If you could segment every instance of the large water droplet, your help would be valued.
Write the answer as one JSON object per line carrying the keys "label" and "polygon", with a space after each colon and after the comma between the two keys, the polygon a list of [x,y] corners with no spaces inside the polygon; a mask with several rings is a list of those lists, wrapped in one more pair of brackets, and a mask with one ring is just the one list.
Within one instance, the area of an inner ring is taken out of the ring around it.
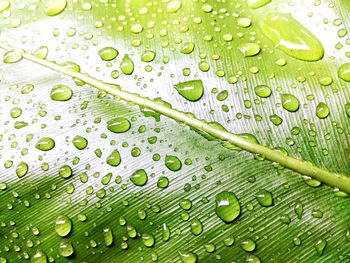
{"label": "large water droplet", "polygon": [[168,169],[172,171],[179,171],[181,169],[182,165],[182,163],[178,157],[170,155],[167,155],[165,158],[165,164]]}
{"label": "large water droplet", "polygon": [[45,252],[41,250],[37,250],[35,254],[33,256],[31,262],[34,263],[47,263],[47,257]]}
{"label": "large water droplet", "polygon": [[183,82],[176,85],[175,86],[176,90],[178,91],[181,96],[190,101],[198,101],[203,95],[204,90],[202,81],[200,80],[190,80],[192,81]]}
{"label": "large water droplet", "polygon": [[182,262],[185,263],[196,263],[197,261],[198,256],[195,253],[186,251],[179,251],[179,254]]}
{"label": "large water droplet", "polygon": [[55,230],[58,235],[62,237],[64,237],[68,235],[71,231],[72,227],[72,224],[71,219],[64,215],[59,215],[61,216],[58,216],[55,222]]}
{"label": "large water droplet", "polygon": [[107,123],[107,127],[111,132],[118,133],[122,133],[128,131],[130,128],[130,123],[126,118],[120,117],[118,117],[108,121]]}
{"label": "large water droplet", "polygon": [[342,65],[341,66],[338,71],[338,76],[345,81],[350,82],[350,63],[346,63]]}
{"label": "large water droplet", "polygon": [[118,56],[119,52],[115,48],[111,47],[106,47],[99,50],[98,53],[102,60],[107,61],[108,61],[112,60]]}
{"label": "large water droplet", "polygon": [[240,210],[240,205],[237,198],[234,193],[225,191],[220,193],[216,196],[216,209],[215,211],[219,218],[224,221],[224,222],[229,223],[235,220],[240,214],[241,208]]}
{"label": "large water droplet", "polygon": [[59,101],[65,101],[69,100],[72,96],[73,94],[72,89],[63,84],[59,84],[52,88],[51,91],[50,96],[52,100]]}
{"label": "large water droplet", "polygon": [[55,16],[59,14],[65,9],[67,4],[66,0],[50,0],[46,2],[45,10],[46,14],[50,16]]}
{"label": "large water droplet", "polygon": [[300,103],[299,101],[294,95],[290,94],[283,94],[282,97],[282,104],[283,108],[287,110],[288,111],[292,112],[296,112],[299,108],[300,107]]}
{"label": "large water droplet", "polygon": [[290,56],[301,60],[308,61],[315,61],[319,60],[323,57],[324,53],[323,47],[320,41],[307,29],[296,20],[289,14],[277,13],[269,14],[265,16],[260,20],[259,24],[262,31],[273,43],[277,48],[283,51]]}
{"label": "large water droplet", "polygon": [[74,249],[72,244],[70,240],[66,239],[63,239],[60,244],[59,249],[60,247],[60,255],[64,257],[69,257],[73,255],[74,253]]}
{"label": "large water droplet", "polygon": [[134,69],[134,64],[133,62],[128,55],[125,55],[122,60],[120,64],[120,68],[122,72],[126,75],[131,75],[133,73]]}
{"label": "large water droplet", "polygon": [[239,45],[238,48],[245,57],[249,57],[254,56],[260,53],[260,46],[258,44],[254,43],[243,43]]}
{"label": "large water droplet", "polygon": [[148,179],[148,176],[144,169],[140,169],[138,170],[137,170],[131,175],[130,180],[137,186],[143,186],[147,183]]}
{"label": "large water droplet", "polygon": [[35,147],[40,150],[43,151],[48,151],[54,148],[55,146],[55,142],[52,138],[48,137],[44,137],[40,139],[39,139]]}

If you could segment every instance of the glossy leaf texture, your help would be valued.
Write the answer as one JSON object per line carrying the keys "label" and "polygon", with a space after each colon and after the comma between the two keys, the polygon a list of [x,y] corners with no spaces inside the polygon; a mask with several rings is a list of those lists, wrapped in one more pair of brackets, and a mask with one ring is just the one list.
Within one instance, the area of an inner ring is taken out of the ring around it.
{"label": "glossy leaf texture", "polygon": [[[162,116],[158,119],[156,114],[122,102],[81,83],[25,60],[20,60],[20,49],[5,54],[0,70],[0,173],[0,262],[115,262],[332,262],[349,262],[350,238],[349,230],[350,202],[347,195],[275,164],[232,147],[224,148],[220,143]],[[278,1],[153,0],[35,1],[14,0],[0,2],[0,40],[32,52],[43,46],[36,55],[64,64],[72,70],[85,72],[108,83],[120,85],[125,90],[169,102],[175,108],[211,122],[217,122],[236,134],[253,134],[261,144],[335,172],[349,175],[350,123],[350,96],[345,64],[349,62],[349,46],[348,33],[350,4],[346,1]],[[271,22],[274,18],[285,21],[277,25]],[[288,34],[288,24],[293,25],[293,35]],[[191,90],[186,92],[186,84],[191,83]]]}

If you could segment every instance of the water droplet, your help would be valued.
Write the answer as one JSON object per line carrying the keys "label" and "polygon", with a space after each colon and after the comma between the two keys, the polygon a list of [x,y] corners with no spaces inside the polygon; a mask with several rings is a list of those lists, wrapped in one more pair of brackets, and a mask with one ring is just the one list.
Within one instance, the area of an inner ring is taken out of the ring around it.
{"label": "water droplet", "polygon": [[135,24],[131,26],[131,32],[136,34],[142,32],[143,30],[143,26],[140,24]]}
{"label": "water droplet", "polygon": [[242,249],[248,252],[251,252],[255,250],[256,248],[256,244],[253,240],[249,239],[245,239],[247,240],[243,240],[240,245],[241,245]]}
{"label": "water droplet", "polygon": [[156,55],[157,54],[153,51],[148,50],[144,52],[141,56],[141,60],[144,62],[152,62],[154,59]]}
{"label": "water droplet", "polygon": [[50,0],[46,3],[45,10],[46,14],[49,16],[55,16],[59,14],[65,9],[67,4],[66,0]]}
{"label": "water droplet", "polygon": [[320,254],[320,256],[323,255],[325,249],[327,244],[327,241],[323,239],[318,239],[320,240],[317,240],[315,244],[315,248],[319,256]]}
{"label": "water droplet", "polygon": [[118,133],[123,133],[129,130],[131,125],[130,124],[129,120],[128,120],[125,118],[121,117],[117,117],[117,118],[112,119],[107,122],[107,127],[111,132]]}
{"label": "water droplet", "polygon": [[112,230],[108,227],[106,227],[103,229],[104,241],[105,245],[107,246],[111,246],[113,243],[113,234]]}
{"label": "water droplet", "polygon": [[190,80],[192,81],[183,82],[176,85],[175,84],[175,89],[178,91],[181,96],[190,101],[198,101],[203,95],[204,90],[202,81],[200,80]]}
{"label": "water droplet", "polygon": [[252,255],[248,255],[246,258],[246,262],[253,263],[261,263],[261,259],[260,261],[259,257],[256,256],[251,254]]}
{"label": "water droplet", "polygon": [[178,157],[170,155],[167,155],[165,158],[165,165],[169,170],[174,171],[179,171],[181,169],[182,165],[182,163]]}
{"label": "water droplet", "polygon": [[98,53],[102,60],[106,61],[110,61],[114,59],[118,56],[119,52],[115,48],[111,47],[104,47],[98,51]]}
{"label": "water droplet", "polygon": [[238,25],[239,26],[243,28],[246,28],[250,26],[251,24],[251,20],[249,18],[241,17],[243,18],[239,18],[237,23]]}
{"label": "water droplet", "polygon": [[186,251],[179,251],[179,254],[182,262],[185,263],[196,263],[197,261],[198,256],[195,253]]}
{"label": "water droplet", "polygon": [[260,46],[258,44],[254,43],[243,43],[239,45],[238,48],[245,57],[249,57],[254,56],[260,53]]}
{"label": "water droplet", "polygon": [[66,179],[67,178],[71,177],[73,173],[72,174],[72,170],[71,167],[67,165],[64,165],[60,167],[58,172],[61,177]]}
{"label": "water droplet", "polygon": [[201,221],[197,218],[196,218],[192,221],[191,226],[191,232],[196,236],[201,234],[203,230],[203,227]]}
{"label": "water droplet", "polygon": [[120,68],[122,72],[126,75],[131,75],[133,73],[134,69],[134,64],[133,62],[128,55],[125,55],[122,60],[120,64]]}
{"label": "water droplet", "polygon": [[188,42],[184,44],[181,49],[180,52],[184,54],[189,54],[193,52],[195,45],[193,42]]}
{"label": "water droplet", "polygon": [[143,186],[147,183],[148,179],[148,176],[144,169],[140,169],[138,170],[137,170],[132,174],[130,178],[131,182],[135,184],[137,186]]}
{"label": "water droplet", "polygon": [[131,225],[127,225],[127,229],[128,235],[130,238],[135,238],[137,236],[137,232],[135,228]]}
{"label": "water droplet", "polygon": [[7,64],[14,63],[15,63],[23,59],[22,52],[24,51],[20,49],[13,49],[15,50],[7,51],[5,52],[3,58],[3,62]]}
{"label": "water droplet", "polygon": [[270,116],[269,117],[269,118],[273,124],[277,126],[281,124],[282,124],[283,120],[281,117],[275,114],[274,114]]}
{"label": "water droplet", "polygon": [[300,105],[300,103],[299,101],[294,95],[290,94],[283,94],[282,97],[282,104],[283,108],[290,112],[295,112],[299,109]]}
{"label": "water droplet", "polygon": [[348,104],[345,104],[345,111],[348,117],[350,118],[350,103],[346,103]]}
{"label": "water droplet", "polygon": [[265,16],[261,19],[259,24],[263,33],[271,40],[276,47],[284,52],[288,55],[297,59],[308,61],[316,61],[322,59],[324,54],[324,50],[322,45],[320,41],[308,30],[296,20],[289,14],[276,13],[274,14],[269,14]]}
{"label": "water droplet", "polygon": [[60,255],[64,257],[69,257],[73,255],[74,253],[74,249],[72,244],[71,241],[67,239],[63,239],[60,243],[60,247],[59,245],[60,251]]}
{"label": "water droplet", "polygon": [[34,53],[33,51],[33,55],[37,57],[42,59],[46,59],[46,58],[48,54],[48,50],[47,46],[43,46],[39,47]]}
{"label": "water droplet", "polygon": [[267,4],[271,2],[271,0],[247,0],[247,3],[248,7],[255,9],[259,8],[266,5]]}
{"label": "water droplet", "polygon": [[58,216],[55,222],[55,230],[58,235],[62,237],[64,237],[68,235],[71,231],[72,227],[72,224],[71,219],[64,215],[59,215],[61,216]]}
{"label": "water droplet", "polygon": [[300,219],[302,218],[303,210],[303,204],[299,201],[298,201],[295,203],[294,210],[299,220]]}
{"label": "water droplet", "polygon": [[237,198],[234,193],[225,191],[220,193],[216,196],[216,207],[215,211],[218,217],[222,220],[227,223],[231,223],[233,221],[240,215],[240,211],[241,211],[239,202]]}
{"label": "water droplet", "polygon": [[147,247],[151,247],[155,244],[155,240],[153,235],[149,234],[143,234],[142,237],[143,244]]}
{"label": "water droplet", "polygon": [[350,63],[346,63],[342,65],[341,66],[338,71],[338,74],[339,78],[340,78],[345,81],[349,82],[350,80]]}
{"label": "water droplet", "polygon": [[33,256],[31,262],[34,263],[47,263],[47,257],[44,251],[40,250],[37,250],[35,254]]}
{"label": "water droplet", "polygon": [[107,157],[106,161],[109,165],[114,167],[118,166],[121,162],[121,158],[118,150],[113,150],[111,154]]}
{"label": "water droplet", "polygon": [[261,189],[256,196],[257,201],[258,201],[261,206],[265,207],[274,206],[273,199],[272,193],[264,189]]}
{"label": "water droplet", "polygon": [[48,151],[54,148],[55,146],[55,142],[52,138],[48,137],[44,137],[40,139],[39,139],[35,147],[40,150],[43,151]]}
{"label": "water droplet", "polygon": [[269,97],[272,93],[272,92],[271,88],[265,85],[259,85],[254,88],[254,90],[257,96],[262,97],[260,98],[265,98]]}
{"label": "water droplet", "polygon": [[174,0],[170,1],[167,5],[166,11],[169,13],[174,13],[178,11],[181,7],[182,5],[180,0]]}
{"label": "water droplet", "polygon": [[162,228],[162,237],[163,241],[167,242],[168,241],[169,241],[171,234],[170,230],[167,224],[165,223],[163,223]]}
{"label": "water droplet", "polygon": [[63,84],[59,84],[52,88],[51,91],[50,96],[52,100],[59,101],[65,101],[70,100],[73,94],[72,89]]}
{"label": "water droplet", "polygon": [[160,189],[164,189],[168,187],[169,183],[169,179],[167,177],[163,176],[162,176],[158,179],[157,183],[157,187],[162,188]]}
{"label": "water droplet", "polygon": [[25,162],[21,162],[17,165],[16,170],[16,175],[20,178],[24,176],[28,173],[28,166]]}
{"label": "water droplet", "polygon": [[330,112],[330,110],[327,104],[326,104],[322,102],[318,104],[316,108],[316,114],[318,118],[322,119],[327,118]]}
{"label": "water droplet", "polygon": [[82,150],[86,148],[88,144],[87,138],[86,140],[84,137],[78,135],[74,137],[72,141],[74,146],[79,150]]}

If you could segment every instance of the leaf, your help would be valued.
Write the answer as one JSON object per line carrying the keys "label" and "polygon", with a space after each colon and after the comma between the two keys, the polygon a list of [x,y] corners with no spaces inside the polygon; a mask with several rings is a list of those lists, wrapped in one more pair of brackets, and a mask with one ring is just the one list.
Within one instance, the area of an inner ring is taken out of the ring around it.
{"label": "leaf", "polygon": [[[346,237],[349,200],[323,186],[312,188],[293,172],[243,152],[230,151],[165,118],[158,121],[144,117],[137,108],[120,103],[107,96],[98,96],[92,88],[76,86],[74,81],[28,62],[22,61],[14,65],[2,65],[1,113],[4,118],[1,159],[4,165],[1,181],[0,232],[0,256],[11,262],[23,261],[40,251],[60,262],[137,262],[141,261],[178,262],[186,255],[196,254],[199,262],[212,262],[221,257],[221,262],[243,261],[252,254],[259,257],[262,262],[337,262],[347,260],[349,245]],[[24,4],[24,9],[14,3],[1,14],[2,40],[27,50],[48,45],[48,59],[60,62],[69,61],[78,62],[82,71],[110,83],[118,83],[127,91],[153,98],[160,97],[171,104],[173,109],[194,113],[198,118],[217,122],[236,134],[253,133],[263,146],[284,148],[289,155],[337,173],[349,174],[348,151],[348,118],[343,107],[349,98],[345,82],[337,77],[338,67],[347,61],[344,55],[345,48],[335,49],[335,44],[346,41],[336,35],[341,26],[332,25],[337,13],[346,10],[346,3],[336,2],[333,9],[326,1],[318,5],[296,1],[294,6],[282,1],[274,1],[259,9],[248,9],[243,1],[240,7],[234,3],[182,1],[180,6],[166,13],[167,3],[148,4],[144,1],[121,2],[103,1],[71,3],[57,16],[47,17],[43,3]],[[325,58],[316,62],[305,62],[294,59],[274,47],[257,26],[259,19],[266,11],[289,12],[316,35],[325,48]],[[241,215],[233,222],[227,225],[215,213],[215,196],[224,191],[233,192],[241,204]],[[173,88],[174,84],[200,78],[204,86],[204,96],[197,102],[186,102]],[[55,221],[59,215],[67,215],[73,222],[72,232],[64,240],[55,233]],[[72,88],[74,97],[65,102],[50,100],[50,89],[60,83]],[[127,133],[115,134],[107,130],[107,122],[117,117],[130,119],[131,127]],[[280,96],[288,92],[300,100],[300,109],[293,114],[282,109]],[[237,48],[241,43],[258,42],[262,50],[257,56],[244,58]],[[98,50],[108,46],[116,47],[120,55],[109,64],[98,57]],[[131,76],[115,73],[124,55],[129,55],[135,67]],[[134,186],[129,177],[138,169],[144,169],[150,178],[144,187]],[[56,147],[44,153],[35,148],[36,141],[45,137],[54,137]],[[175,173],[167,169],[164,163],[166,155],[177,156],[184,165]],[[257,197],[262,190],[272,193],[274,205],[269,207],[260,206]],[[60,245],[68,239],[74,248],[74,255],[67,260],[60,256]],[[253,88],[259,85],[268,85],[273,91],[271,97],[258,99]],[[115,148],[120,152],[121,162],[117,167],[108,166],[105,159]],[[324,119],[316,117],[316,107],[322,101],[330,107],[330,115]],[[83,136],[89,143],[85,149],[79,151],[72,143],[74,136]],[[251,18],[251,27],[238,27],[235,13]],[[29,172],[19,179],[14,171],[21,161],[28,164]],[[73,175],[65,179],[58,175],[58,169],[64,165],[72,166]],[[147,48],[157,54],[152,62],[143,62],[140,57]],[[191,231],[191,223],[201,221],[204,230],[195,237]],[[241,242],[245,244],[251,239],[258,245],[252,253],[242,249]],[[278,114],[284,121],[277,127],[268,120],[271,114]],[[170,179],[168,188],[157,188],[157,182],[163,175]],[[105,244],[104,231],[108,227],[113,233],[114,243]],[[22,109],[22,115],[14,119],[8,114],[15,106]],[[192,201],[189,210],[182,209],[178,203],[184,198]],[[171,237],[167,242],[163,241],[164,223],[171,230]],[[12,126],[19,120],[25,120],[29,125],[18,130]],[[316,12],[329,15],[329,23],[321,27],[323,18]],[[34,88],[28,95],[20,92],[30,83]],[[203,60],[209,64],[208,72],[198,67]],[[13,17],[23,17],[20,26]],[[109,173],[113,174],[111,180],[102,180]],[[226,90],[229,96],[216,96]],[[149,248],[150,240],[155,236],[155,243]],[[344,26],[349,22],[343,13]],[[178,6],[177,1],[172,1],[170,6]],[[137,155],[136,147],[140,148],[141,155]],[[315,12],[308,17],[309,9]]]}

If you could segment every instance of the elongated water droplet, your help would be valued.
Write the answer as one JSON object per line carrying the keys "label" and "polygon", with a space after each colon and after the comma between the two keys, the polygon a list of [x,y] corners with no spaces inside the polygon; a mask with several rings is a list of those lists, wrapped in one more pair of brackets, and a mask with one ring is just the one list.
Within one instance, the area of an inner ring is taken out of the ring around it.
{"label": "elongated water droplet", "polygon": [[182,5],[180,0],[174,0],[170,1],[167,5],[166,11],[169,13],[174,13],[178,11],[181,7]]}
{"label": "elongated water droplet", "polygon": [[60,244],[59,249],[60,247],[60,255],[64,257],[69,257],[73,255],[74,253],[74,249],[72,244],[70,240],[66,239],[63,239]]}
{"label": "elongated water droplet", "polygon": [[133,62],[128,55],[125,55],[122,60],[120,64],[120,68],[122,72],[126,75],[131,75],[133,73],[134,69],[134,64]]}
{"label": "elongated water droplet", "polygon": [[330,110],[327,104],[326,104],[322,102],[318,104],[316,108],[316,114],[318,118],[322,119],[327,118],[330,112]]}
{"label": "elongated water droplet", "polygon": [[322,45],[320,41],[307,29],[296,20],[289,14],[277,13],[265,15],[260,21],[259,24],[262,31],[273,43],[276,47],[284,52],[288,55],[295,58],[306,61],[316,61],[321,59],[324,55],[324,50]]}
{"label": "elongated water droplet", "polygon": [[274,205],[273,201],[273,197],[272,193],[264,189],[261,189],[256,196],[256,198],[260,205],[264,207],[272,206]]}
{"label": "elongated water droplet", "polygon": [[163,223],[162,228],[162,237],[163,241],[167,242],[168,241],[169,241],[171,234],[171,233],[170,229],[166,223]]}
{"label": "elongated water droplet", "polygon": [[106,47],[99,50],[98,53],[102,60],[106,61],[110,61],[114,59],[118,56],[119,52],[115,48],[111,47]]}
{"label": "elongated water droplet", "polygon": [[181,96],[190,101],[198,101],[203,95],[204,90],[202,81],[200,80],[190,80],[192,81],[183,82],[176,85],[175,86],[176,90],[178,91]]}
{"label": "elongated water droplet", "polygon": [[130,123],[127,119],[122,117],[120,117],[112,119],[107,122],[107,127],[111,132],[118,133],[123,133],[129,130],[130,128]]}
{"label": "elongated water droplet", "polygon": [[103,229],[104,241],[105,245],[107,246],[111,246],[113,243],[113,234],[112,230],[108,227],[107,227]]}
{"label": "elongated water droplet", "polygon": [[215,211],[218,217],[222,220],[227,223],[231,223],[233,221],[240,215],[240,211],[241,211],[239,202],[237,198],[234,193],[225,191],[218,194],[215,199],[216,199],[216,207]]}
{"label": "elongated water droplet", "polygon": [[51,91],[50,96],[52,100],[59,101],[65,101],[70,100],[73,94],[72,89],[63,84],[59,84],[52,88]]}
{"label": "elongated water droplet", "polygon": [[178,157],[170,155],[167,155],[165,158],[165,164],[168,169],[172,171],[179,171],[181,169],[182,165],[182,163]]}
{"label": "elongated water droplet", "polygon": [[282,97],[282,104],[283,108],[290,112],[294,112],[298,111],[299,107],[300,107],[300,103],[299,101],[294,95],[290,94],[283,94]]}
{"label": "elongated water droplet", "polygon": [[298,201],[295,203],[294,210],[299,220],[300,219],[302,218],[303,210],[303,204],[299,201]]}
{"label": "elongated water droplet", "polygon": [[55,222],[55,230],[58,235],[62,237],[64,237],[68,235],[71,231],[72,227],[72,224],[71,219],[64,215],[59,215],[61,216],[58,216]]}
{"label": "elongated water droplet", "polygon": [[5,52],[3,58],[3,62],[7,64],[15,63],[23,59],[22,52],[24,51],[20,49],[13,49],[15,50],[7,51]]}
{"label": "elongated water droplet", "polygon": [[34,263],[47,263],[47,257],[45,252],[41,250],[37,250],[35,254],[33,256],[31,262]]}
{"label": "elongated water droplet", "polygon": [[40,150],[43,151],[48,151],[54,148],[55,146],[55,142],[52,138],[48,137],[44,137],[40,139],[39,139],[35,147]]}
{"label": "elongated water droplet", "polygon": [[318,239],[320,240],[317,240],[315,244],[315,248],[319,256],[320,254],[320,256],[323,255],[325,249],[327,244],[327,241],[323,239]]}
{"label": "elongated water droplet", "polygon": [[348,104],[345,104],[345,111],[348,117],[350,118],[350,103],[346,103]]}
{"label": "elongated water droplet", "polygon": [[20,178],[24,176],[28,173],[28,167],[27,163],[23,162],[21,162],[17,165],[16,170],[16,175]]}
{"label": "elongated water droplet", "polygon": [[338,71],[338,74],[339,78],[340,78],[345,81],[349,82],[350,80],[350,63],[346,63],[342,65],[341,66]]}
{"label": "elongated water droplet", "polygon": [[130,238],[135,238],[137,236],[137,232],[135,228],[131,225],[127,225],[127,229],[128,235]]}
{"label": "elongated water droplet", "polygon": [[121,159],[120,154],[118,150],[113,150],[111,154],[107,157],[106,161],[109,165],[114,167],[118,166],[121,162]]}
{"label": "elongated water droplet", "polygon": [[50,16],[55,16],[59,14],[65,9],[67,4],[66,0],[51,0],[47,1],[45,9],[46,14]]}
{"label": "elongated water droplet", "polygon": [[195,253],[186,251],[179,251],[180,258],[183,263],[196,263],[197,261],[198,256]]}
{"label": "elongated water droplet", "polygon": [[203,226],[201,222],[198,218],[196,218],[192,221],[191,226],[191,232],[196,236],[201,234],[203,230]]}
{"label": "elongated water droplet", "polygon": [[249,57],[254,56],[260,53],[260,46],[258,44],[254,43],[243,43],[239,45],[238,48],[245,57]]}
{"label": "elongated water droplet", "polygon": [[135,184],[137,186],[143,186],[147,183],[148,179],[148,176],[144,169],[140,169],[138,170],[137,170],[132,174],[130,178],[131,182]]}
{"label": "elongated water droplet", "polygon": [[255,9],[259,8],[271,2],[271,0],[247,0],[247,3],[248,7]]}

